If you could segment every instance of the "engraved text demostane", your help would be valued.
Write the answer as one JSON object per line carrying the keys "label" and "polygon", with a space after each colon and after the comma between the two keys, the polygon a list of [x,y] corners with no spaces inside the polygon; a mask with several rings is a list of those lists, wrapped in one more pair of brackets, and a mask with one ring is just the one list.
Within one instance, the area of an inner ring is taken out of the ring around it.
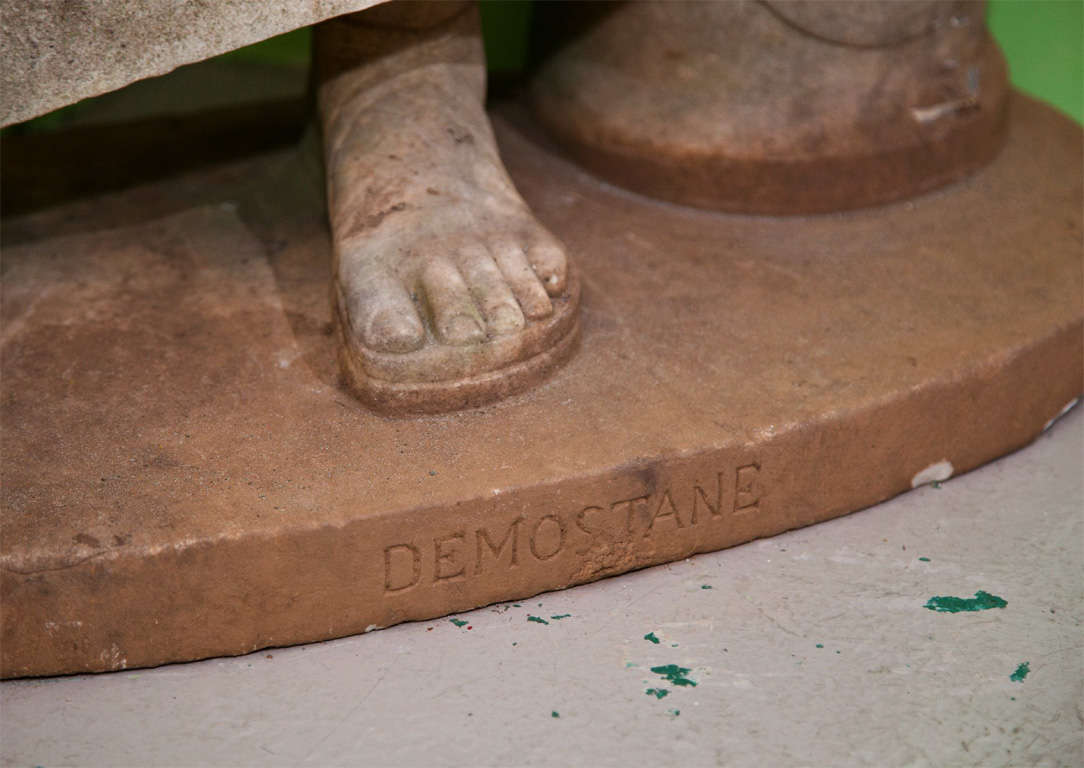
{"label": "engraved text demostane", "polygon": [[465,580],[501,569],[514,569],[527,562],[544,563],[593,538],[608,537],[628,541],[706,525],[716,525],[757,512],[763,493],[759,486],[760,464],[752,462],[728,471],[717,471],[708,482],[693,481],[682,487],[664,486],[649,494],[612,499],[603,504],[590,504],[534,516],[524,514],[498,519],[484,525],[451,530],[431,538],[404,541],[386,546],[383,551],[384,595],[391,597],[424,585]]}

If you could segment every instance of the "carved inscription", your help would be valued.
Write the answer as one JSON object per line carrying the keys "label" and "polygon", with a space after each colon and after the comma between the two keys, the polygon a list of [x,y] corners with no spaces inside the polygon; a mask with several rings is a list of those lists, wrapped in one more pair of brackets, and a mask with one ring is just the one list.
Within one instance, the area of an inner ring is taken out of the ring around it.
{"label": "carved inscription", "polygon": [[475,574],[482,574],[484,566],[483,543],[492,555],[495,561],[499,562],[506,547],[510,547],[509,567],[514,569],[518,564],[518,556],[519,546],[518,541],[519,527],[525,519],[518,516],[511,524],[498,544],[494,545],[489,532],[486,528],[476,528],[476,541]]}
{"label": "carved inscription", "polygon": [[736,474],[735,503],[734,508],[735,514],[745,514],[759,510],[760,493],[758,486],[758,478],[760,470],[760,464],[755,463],[738,467]]}
{"label": "carved inscription", "polygon": [[[385,548],[384,552],[385,568],[385,592],[398,592],[414,586],[418,583],[421,577],[421,551],[416,547],[409,544],[397,544]],[[404,580],[395,578],[395,574],[402,574],[409,571],[410,576]],[[401,566],[405,560],[409,564],[405,569]]]}
{"label": "carved inscription", "polygon": [[558,555],[564,547],[566,536],[566,527],[557,514],[550,514],[539,519],[534,525],[529,539],[531,553],[539,561],[549,560]]}
{"label": "carved inscription", "polygon": [[762,495],[759,463],[753,462],[728,471],[720,471],[708,482],[695,481],[688,487],[664,487],[647,494],[613,500],[603,504],[591,504],[567,511],[555,511],[533,518],[523,515],[475,528],[450,531],[425,542],[413,541],[393,544],[384,549],[384,592],[390,596],[420,586],[460,581],[492,571],[516,569],[526,561],[542,563],[552,560],[575,546],[579,552],[585,541],[622,532],[625,539],[641,539],[683,531],[706,525],[725,525],[728,519],[757,513]]}

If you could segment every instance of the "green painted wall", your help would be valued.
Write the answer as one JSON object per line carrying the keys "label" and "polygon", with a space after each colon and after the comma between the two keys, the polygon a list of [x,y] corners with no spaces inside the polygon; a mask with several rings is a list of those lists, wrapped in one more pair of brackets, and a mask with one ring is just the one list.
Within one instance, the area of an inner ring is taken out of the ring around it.
{"label": "green painted wall", "polygon": [[1084,122],[1084,0],[989,0],[988,22],[992,32],[1001,45],[1009,63],[1012,82],[1019,88],[1044,100],[1072,116],[1079,122]]}

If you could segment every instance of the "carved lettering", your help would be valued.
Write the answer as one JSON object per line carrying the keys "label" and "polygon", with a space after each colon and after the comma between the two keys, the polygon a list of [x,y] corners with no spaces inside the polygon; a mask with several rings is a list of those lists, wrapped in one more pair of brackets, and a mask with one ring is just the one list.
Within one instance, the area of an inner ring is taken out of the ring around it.
{"label": "carved lettering", "polygon": [[[386,592],[400,592],[417,585],[421,577],[422,552],[416,547],[408,544],[387,546],[384,550],[385,574],[384,588]],[[401,553],[411,560],[410,570],[412,574],[409,579],[396,578],[408,569],[402,567],[404,559],[402,555],[393,557],[393,553]]]}
{"label": "carved lettering", "polygon": [[[667,489],[662,495],[649,524],[643,535],[646,537],[651,533],[657,521],[663,518],[673,518],[677,528],[683,528],[684,526],[677,508],[674,502],[669,489]],[[668,508],[668,511],[663,511],[664,506]]]}
{"label": "carved lettering", "polygon": [[614,511],[623,505],[627,505],[626,518],[626,529],[630,534],[634,528],[633,521],[633,515],[637,509],[637,505],[646,503],[651,498],[648,496],[639,496],[614,502],[610,504],[611,511]]}
{"label": "carved lettering", "polygon": [[433,578],[434,582],[458,578],[463,576],[466,571],[466,564],[461,564],[457,571],[449,572],[444,571],[446,567],[455,567],[460,548],[459,546],[465,539],[465,533],[458,532],[447,536],[434,538],[434,573]]}
{"label": "carved lettering", "polygon": [[477,528],[476,533],[476,558],[474,574],[481,574],[483,570],[483,542],[493,556],[495,561],[499,561],[507,544],[511,541],[511,553],[509,567],[515,567],[518,563],[518,534],[519,526],[525,518],[517,517],[511,524],[498,545],[495,546],[489,536],[488,531],[484,528]]}
{"label": "carved lettering", "polygon": [[580,510],[576,518],[576,526],[585,534],[592,535],[598,532],[598,529],[587,527],[586,518],[589,513],[602,512],[606,511],[601,507],[593,506],[589,506]]}
{"label": "carved lettering", "polygon": [[703,488],[698,484],[694,485],[693,508],[691,518],[691,522],[694,526],[699,522],[698,515],[699,504],[702,500],[705,507],[706,506],[711,517],[716,518],[720,517],[722,513],[723,473],[719,472],[716,477],[717,483],[714,505],[712,504]]}
{"label": "carved lettering", "polygon": [[[566,534],[566,529],[564,524],[557,515],[551,514],[543,517],[535,524],[531,533],[529,545],[532,554],[540,561],[545,561],[551,559],[561,552],[564,546]],[[544,554],[539,551],[539,535],[542,527],[548,521],[557,526],[557,543],[555,548]]]}
{"label": "carved lettering", "polygon": [[758,479],[761,466],[756,462],[736,468],[734,512],[738,514],[744,514],[757,511],[759,507],[760,493]]}
{"label": "carved lettering", "polygon": [[[449,581],[469,579],[488,572],[513,569],[525,565],[520,559],[522,538],[528,537],[528,565],[549,562],[565,552],[572,534],[577,555],[595,551],[609,552],[617,541],[621,547],[650,536],[687,536],[686,529],[705,523],[717,525],[741,515],[758,513],[764,493],[759,462],[755,462],[715,472],[715,486],[695,480],[690,484],[669,485],[659,482],[654,470],[651,475],[652,493],[599,504],[582,504],[569,510],[559,510],[537,518],[523,514],[511,520],[458,531],[431,539],[432,544],[395,544],[384,548],[384,591],[388,596],[402,593],[424,583],[430,586]],[[733,500],[730,495],[730,473],[733,472]],[[432,573],[422,564],[432,558]]]}

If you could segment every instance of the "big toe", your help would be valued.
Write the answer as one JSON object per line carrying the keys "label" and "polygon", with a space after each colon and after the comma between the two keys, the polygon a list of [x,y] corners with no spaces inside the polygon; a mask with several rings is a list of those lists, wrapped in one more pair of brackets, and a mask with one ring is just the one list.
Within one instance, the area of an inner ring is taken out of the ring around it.
{"label": "big toe", "polygon": [[392,275],[382,270],[376,270],[366,273],[348,274],[341,287],[346,297],[355,333],[366,346],[376,351],[400,353],[412,351],[421,347],[425,340],[425,329],[411,299],[404,286]]}
{"label": "big toe", "polygon": [[363,339],[368,346],[379,351],[400,353],[412,351],[420,347],[424,341],[424,329],[413,307],[406,308],[398,307],[386,307],[376,313],[363,334]]}

